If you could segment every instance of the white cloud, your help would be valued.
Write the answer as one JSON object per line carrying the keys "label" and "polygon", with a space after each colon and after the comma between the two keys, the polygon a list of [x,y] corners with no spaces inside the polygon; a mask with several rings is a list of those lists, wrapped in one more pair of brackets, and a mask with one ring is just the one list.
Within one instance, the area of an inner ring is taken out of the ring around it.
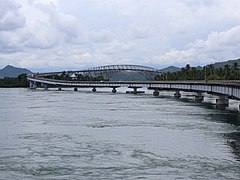
{"label": "white cloud", "polygon": [[135,43],[129,42],[120,42],[119,40],[115,39],[110,42],[105,44],[104,47],[103,49],[102,47],[102,52],[108,54],[112,55],[116,55],[120,52],[122,53],[126,53],[132,51],[135,45],[133,44]]}
{"label": "white cloud", "polygon": [[167,65],[173,64],[194,63],[194,65],[203,65],[207,63],[212,63],[216,61],[217,60],[224,60],[223,57],[231,58],[235,58],[240,56],[240,36],[239,38],[240,30],[240,26],[236,26],[232,28],[225,31],[219,32],[211,32],[208,36],[206,40],[200,39],[195,40],[195,41],[188,44],[185,49],[181,50],[179,50],[173,49],[163,55],[155,56],[151,58],[154,62],[155,61],[161,62]]}
{"label": "white cloud", "polygon": [[0,66],[5,66],[7,61],[11,64],[29,68],[42,68],[46,67],[57,68],[79,68],[87,66],[92,66],[108,64],[131,64],[154,65],[160,68],[169,65],[174,65],[183,66],[187,63],[194,65],[202,65],[210,62],[238,58],[240,55],[239,51],[240,31],[240,1],[236,0],[202,0],[198,1],[184,0],[171,0],[167,1],[151,0],[106,0],[102,1],[96,0],[71,0],[71,2],[64,0],[0,0]]}
{"label": "white cloud", "polygon": [[21,7],[19,4],[12,0],[4,1],[6,0],[0,0],[0,9],[1,7],[0,16],[0,31],[10,31],[15,30],[24,26],[25,24],[25,17],[20,14],[19,10]]}

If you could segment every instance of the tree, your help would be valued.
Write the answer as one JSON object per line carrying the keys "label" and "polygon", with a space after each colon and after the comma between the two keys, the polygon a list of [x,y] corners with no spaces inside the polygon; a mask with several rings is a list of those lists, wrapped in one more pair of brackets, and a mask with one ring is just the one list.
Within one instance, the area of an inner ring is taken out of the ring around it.
{"label": "tree", "polygon": [[223,70],[224,74],[224,80],[229,80],[230,78],[230,68],[228,64],[226,65],[225,65]]}
{"label": "tree", "polygon": [[183,69],[182,67],[180,71],[169,73],[171,72],[163,73],[155,77],[155,80],[206,80],[204,79],[213,80],[236,80],[240,79],[240,70],[239,66],[237,62],[235,62],[232,66],[228,65],[228,64],[223,67],[215,68],[212,64],[205,66],[201,69],[195,68],[197,67],[191,67],[188,63]]}
{"label": "tree", "polygon": [[232,80],[236,80],[239,79],[239,67],[237,62],[235,62],[232,67],[231,70],[232,71],[231,74],[231,78]]}

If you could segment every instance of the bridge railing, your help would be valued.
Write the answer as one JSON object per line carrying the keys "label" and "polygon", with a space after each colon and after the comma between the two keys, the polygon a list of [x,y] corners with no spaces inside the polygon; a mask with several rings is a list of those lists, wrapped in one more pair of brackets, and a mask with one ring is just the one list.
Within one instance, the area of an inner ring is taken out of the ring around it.
{"label": "bridge railing", "polygon": [[116,87],[145,87],[149,89],[156,90],[177,90],[184,91],[201,92],[205,92],[213,94],[220,94],[230,96],[237,99],[240,99],[240,85],[239,81],[69,81],[63,80],[49,79],[41,77],[34,75],[30,75],[27,77],[29,82],[35,82],[57,86],[74,87],[111,87],[109,88]]}

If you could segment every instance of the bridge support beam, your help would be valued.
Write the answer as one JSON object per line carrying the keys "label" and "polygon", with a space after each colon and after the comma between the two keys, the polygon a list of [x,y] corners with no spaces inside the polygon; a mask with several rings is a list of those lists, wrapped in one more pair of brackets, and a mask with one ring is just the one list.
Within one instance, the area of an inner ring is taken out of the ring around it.
{"label": "bridge support beam", "polygon": [[45,89],[43,90],[47,90],[48,89],[48,85],[43,83],[41,83],[41,86]]}
{"label": "bridge support beam", "polygon": [[145,91],[138,91],[138,88],[143,88],[141,87],[131,87],[133,86],[127,88],[132,88],[134,90],[132,91],[126,91],[126,93],[137,94],[141,93],[145,93]]}
{"label": "bridge support beam", "polygon": [[116,93],[117,91],[115,87],[114,88],[113,86],[112,93]]}
{"label": "bridge support beam", "polygon": [[37,82],[31,81],[29,83],[29,88],[32,89],[36,89],[37,87]]}
{"label": "bridge support beam", "polygon": [[202,102],[204,99],[204,95],[203,97],[202,92],[197,92],[197,95],[195,95],[195,101],[198,102]]}
{"label": "bridge support beam", "polygon": [[37,83],[32,81],[30,81],[29,84],[30,89],[36,89],[37,87]]}
{"label": "bridge support beam", "polygon": [[92,89],[92,92],[96,92],[97,91],[95,87]]}
{"label": "bridge support beam", "polygon": [[153,96],[158,96],[159,95],[159,91],[156,89],[155,91],[154,89]]}
{"label": "bridge support beam", "polygon": [[139,88],[135,87],[133,89],[133,94],[137,94],[138,90],[137,89]]}
{"label": "bridge support beam", "polygon": [[226,95],[220,95],[218,100],[217,98],[216,101],[216,106],[219,107],[224,107],[225,105],[225,107],[229,105],[229,100]]}
{"label": "bridge support beam", "polygon": [[180,91],[178,90],[176,90],[174,94],[175,99],[176,98],[180,98],[181,96]]}
{"label": "bridge support beam", "polygon": [[31,81],[29,81],[29,88],[32,89],[33,87],[33,82]]}

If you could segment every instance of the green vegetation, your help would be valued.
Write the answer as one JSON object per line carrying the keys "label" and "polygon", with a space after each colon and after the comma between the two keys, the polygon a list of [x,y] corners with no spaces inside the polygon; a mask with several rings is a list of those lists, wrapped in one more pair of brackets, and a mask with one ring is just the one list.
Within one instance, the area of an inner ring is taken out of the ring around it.
{"label": "green vegetation", "polygon": [[28,83],[26,74],[22,74],[17,77],[6,77],[2,79],[0,79],[0,87],[28,87],[29,85]]}
{"label": "green vegetation", "polygon": [[[24,87],[28,87],[29,85],[28,81],[27,80],[27,76],[26,74],[22,74],[17,77],[5,77],[2,79],[0,79],[0,88],[7,88]],[[102,76],[94,77],[81,75],[77,75],[74,78],[69,76],[68,73],[64,72],[59,76],[48,76],[44,77],[47,78],[59,80],[63,80],[80,81],[107,81]]]}
{"label": "green vegetation", "polygon": [[[217,68],[213,65],[212,64],[205,66],[202,68],[196,67],[192,67],[188,64],[183,68],[181,68],[181,70],[173,72],[165,72],[156,76],[155,75],[155,80],[161,81],[172,80],[240,80],[240,68],[238,63],[236,62],[235,62],[231,65],[226,64],[222,67],[217,67]],[[67,72],[64,71],[59,75],[44,77],[59,80],[83,81],[106,81],[109,79],[104,79],[102,76],[94,77],[86,75],[78,74],[74,74]],[[6,77],[2,79],[0,79],[0,87],[28,87],[29,85],[28,83],[26,74],[22,74],[17,77]]]}
{"label": "green vegetation", "polygon": [[168,80],[240,80],[240,70],[239,66],[237,62],[236,62],[232,65],[227,65],[229,64],[224,65],[224,67],[215,68],[214,65],[211,64],[203,67],[204,68],[200,68],[192,67],[188,64],[183,68],[182,67],[180,71],[173,72],[169,72],[160,74],[156,76],[155,75],[155,80],[163,81]]}
{"label": "green vegetation", "polygon": [[65,72],[64,70],[61,74],[62,75],[48,76],[44,77],[47,78],[59,80],[77,81],[105,81],[107,80],[102,77],[103,76],[94,77],[86,75],[78,74],[74,74],[74,76],[70,76],[69,73]]}

